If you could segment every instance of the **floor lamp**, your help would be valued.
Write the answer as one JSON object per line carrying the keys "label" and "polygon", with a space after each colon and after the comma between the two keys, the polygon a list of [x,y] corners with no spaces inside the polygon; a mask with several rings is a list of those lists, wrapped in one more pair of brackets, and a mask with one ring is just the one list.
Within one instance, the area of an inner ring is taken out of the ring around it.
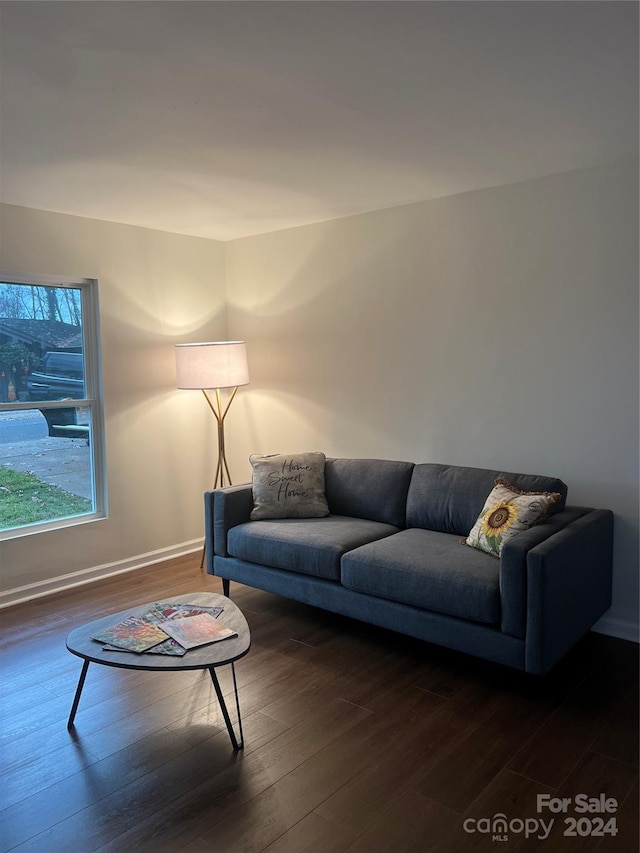
{"label": "floor lamp", "polygon": [[[232,484],[225,451],[224,421],[238,388],[249,383],[248,367],[245,341],[221,341],[175,345],[177,382],[178,389],[201,390],[217,422],[218,448],[218,457],[213,486],[215,488]],[[231,391],[225,405],[222,401],[221,390]],[[205,553],[203,548],[201,567],[203,566]]]}
{"label": "floor lamp", "polygon": [[[178,389],[201,390],[217,422],[218,442],[218,458],[213,487],[232,484],[225,452],[224,421],[238,388],[249,383],[247,359],[245,341],[222,341],[190,344],[179,344],[175,346],[177,381]],[[220,392],[226,388],[231,392],[225,406]]]}

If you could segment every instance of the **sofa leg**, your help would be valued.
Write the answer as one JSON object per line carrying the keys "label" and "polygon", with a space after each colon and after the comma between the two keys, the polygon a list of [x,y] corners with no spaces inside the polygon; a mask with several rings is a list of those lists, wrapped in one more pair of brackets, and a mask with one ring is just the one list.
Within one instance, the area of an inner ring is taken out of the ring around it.
{"label": "sofa leg", "polygon": [[229,598],[230,596],[230,580],[222,577],[223,593],[224,596]]}

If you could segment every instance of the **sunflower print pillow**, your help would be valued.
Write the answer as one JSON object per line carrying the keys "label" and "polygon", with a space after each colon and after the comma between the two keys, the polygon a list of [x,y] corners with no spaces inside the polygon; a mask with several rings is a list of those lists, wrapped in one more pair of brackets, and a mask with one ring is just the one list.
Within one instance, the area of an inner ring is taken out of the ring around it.
{"label": "sunflower print pillow", "polygon": [[480,514],[464,543],[498,557],[499,557],[506,542],[519,533],[546,519],[552,507],[561,497],[557,492],[522,492],[502,478],[497,478],[494,488],[488,497]]}

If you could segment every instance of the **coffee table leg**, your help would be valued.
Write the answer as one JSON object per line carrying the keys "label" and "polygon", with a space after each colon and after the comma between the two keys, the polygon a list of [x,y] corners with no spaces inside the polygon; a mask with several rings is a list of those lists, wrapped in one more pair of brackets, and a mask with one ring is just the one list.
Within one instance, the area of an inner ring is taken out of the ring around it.
{"label": "coffee table leg", "polygon": [[217,676],[214,667],[210,667],[209,671],[217,696],[234,750],[239,750],[243,748],[244,742],[237,686],[234,663],[231,663],[239,731],[239,742],[236,737]]}
{"label": "coffee table leg", "polygon": [[90,661],[85,659],[77,687],[70,714],[66,728],[70,729],[73,725],[78,705],[83,688]]}

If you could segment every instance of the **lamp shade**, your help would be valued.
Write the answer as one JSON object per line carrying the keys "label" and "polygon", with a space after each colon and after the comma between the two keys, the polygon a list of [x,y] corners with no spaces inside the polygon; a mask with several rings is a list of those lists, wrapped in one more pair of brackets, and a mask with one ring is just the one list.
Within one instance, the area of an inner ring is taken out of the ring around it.
{"label": "lamp shade", "polygon": [[175,345],[177,380],[177,387],[183,389],[205,389],[228,388],[249,384],[246,344],[242,341],[219,341],[221,342],[191,343]]}

